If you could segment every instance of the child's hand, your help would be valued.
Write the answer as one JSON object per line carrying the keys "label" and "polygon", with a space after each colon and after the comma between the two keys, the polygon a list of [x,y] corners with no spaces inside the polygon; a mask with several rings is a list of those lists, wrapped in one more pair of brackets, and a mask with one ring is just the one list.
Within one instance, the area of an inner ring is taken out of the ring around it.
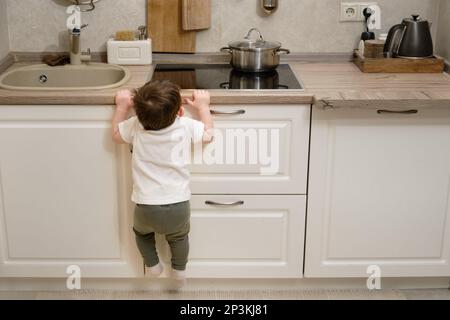
{"label": "child's hand", "polygon": [[133,97],[132,93],[128,90],[120,90],[122,91],[118,91],[115,97],[115,102],[118,108],[128,111],[134,106]]}
{"label": "child's hand", "polygon": [[206,109],[209,110],[210,102],[210,94],[208,91],[204,90],[195,90],[193,94],[193,96],[192,100],[187,98],[185,99],[185,103],[186,103],[194,108],[198,110]]}

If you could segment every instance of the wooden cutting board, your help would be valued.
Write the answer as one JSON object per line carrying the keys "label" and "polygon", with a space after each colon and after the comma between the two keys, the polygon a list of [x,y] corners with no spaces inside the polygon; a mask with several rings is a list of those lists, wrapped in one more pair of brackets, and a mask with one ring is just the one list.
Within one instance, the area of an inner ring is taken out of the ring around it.
{"label": "wooden cutting board", "polygon": [[183,0],[148,0],[147,12],[148,22],[148,33],[152,41],[152,46],[153,52],[174,53],[194,53],[196,49],[196,32],[183,30],[182,23],[182,5]]}
{"label": "wooden cutting board", "polygon": [[211,0],[183,0],[182,7],[182,14],[183,30],[198,30],[209,29],[211,26]]}

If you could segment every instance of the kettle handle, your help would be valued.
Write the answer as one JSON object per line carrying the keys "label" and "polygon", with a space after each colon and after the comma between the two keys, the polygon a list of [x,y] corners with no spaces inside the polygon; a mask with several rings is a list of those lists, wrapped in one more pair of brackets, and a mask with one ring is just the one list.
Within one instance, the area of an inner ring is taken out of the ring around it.
{"label": "kettle handle", "polygon": [[406,27],[404,24],[397,24],[392,27],[389,31],[386,42],[384,48],[384,56],[388,58],[392,57],[397,53],[401,43],[403,33]]}

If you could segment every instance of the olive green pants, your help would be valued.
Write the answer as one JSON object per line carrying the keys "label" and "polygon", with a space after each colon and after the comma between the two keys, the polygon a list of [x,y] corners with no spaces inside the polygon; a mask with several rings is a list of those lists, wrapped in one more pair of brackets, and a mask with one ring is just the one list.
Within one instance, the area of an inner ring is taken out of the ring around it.
{"label": "olive green pants", "polygon": [[189,247],[189,241],[188,236],[190,229],[190,203],[188,201],[179,203],[166,205],[143,205],[137,204],[134,213],[134,229],[137,245],[147,267],[153,267],[159,263],[158,255],[156,250],[155,233],[164,235],[170,247],[172,256],[171,261],[173,269],[180,270],[185,270],[188,259]]}

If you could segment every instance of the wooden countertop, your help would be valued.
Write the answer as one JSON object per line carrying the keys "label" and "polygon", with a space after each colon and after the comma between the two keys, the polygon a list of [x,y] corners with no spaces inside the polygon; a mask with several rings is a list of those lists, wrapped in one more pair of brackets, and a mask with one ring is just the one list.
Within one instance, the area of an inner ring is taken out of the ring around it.
{"label": "wooden countertop", "polygon": [[[293,62],[289,63],[297,76],[305,86],[305,90],[267,90],[262,91],[218,90],[211,90],[212,104],[268,104],[273,103],[296,104],[308,104],[313,103],[318,107],[387,108],[416,108],[431,107],[435,108],[450,107],[450,77],[447,73],[437,74],[364,74],[352,62]],[[41,104],[82,105],[86,104],[99,105],[114,105],[114,96],[118,89],[136,88],[150,80],[153,72],[153,66],[129,66],[132,76],[130,81],[122,87],[108,90],[72,91],[14,91],[0,89],[0,105],[34,105]],[[16,68],[30,63],[16,63],[10,68]],[[182,95],[187,96],[191,95],[191,90],[183,90]]]}
{"label": "wooden countertop", "polygon": [[397,109],[430,107],[437,108],[450,108],[450,75],[446,73],[434,74],[374,74],[362,73],[357,66],[350,62],[344,63],[297,63],[290,64],[297,76],[301,78],[306,88],[305,93],[310,93],[314,95],[315,105],[321,107],[387,108],[386,107]]}

